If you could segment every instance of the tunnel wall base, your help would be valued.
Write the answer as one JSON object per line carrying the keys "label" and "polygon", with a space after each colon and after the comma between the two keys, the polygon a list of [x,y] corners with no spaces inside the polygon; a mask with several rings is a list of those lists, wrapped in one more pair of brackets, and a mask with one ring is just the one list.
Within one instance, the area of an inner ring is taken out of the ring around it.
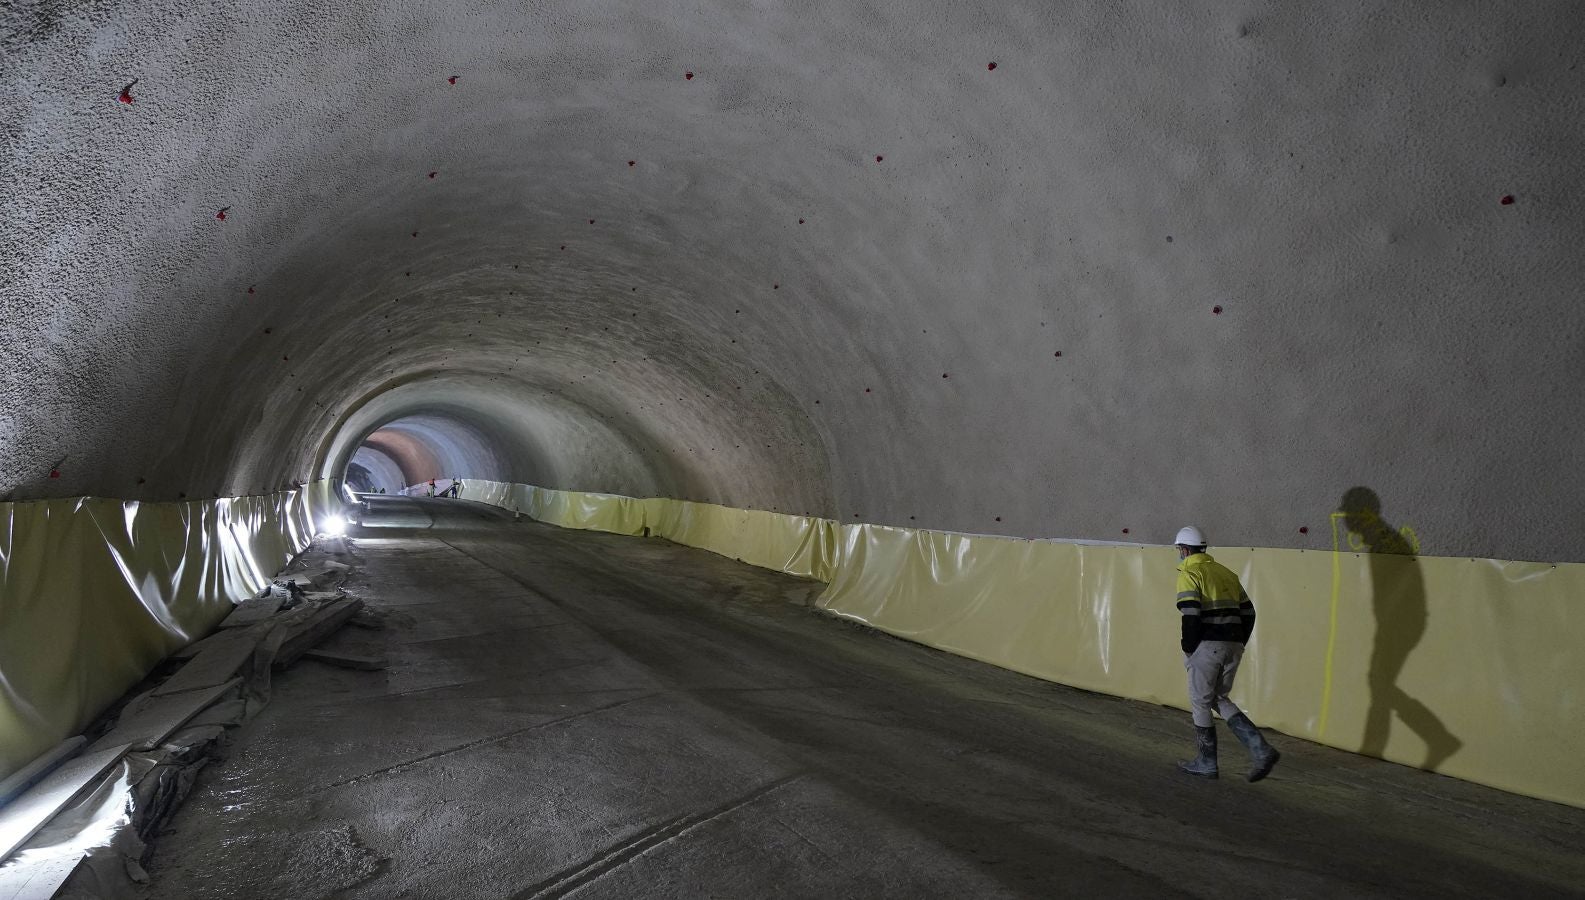
{"label": "tunnel wall base", "polygon": [[0,504],[0,779],[63,739],[78,732],[173,651],[205,634],[231,611],[234,603],[259,590],[293,555],[310,543],[317,518],[340,507],[334,482],[328,480],[277,494],[172,503],[145,503],[102,498],[82,498]]}
{"label": "tunnel wall base", "polygon": [[[1334,552],[1213,547],[1213,555],[1238,573],[1259,606],[1258,624],[1231,696],[1258,723],[1291,735],[1547,800],[1585,807],[1585,769],[1577,764],[1585,748],[1581,691],[1585,689],[1585,617],[1578,616],[1576,598],[1585,595],[1585,565],[1366,554],[1349,550],[1348,534],[1334,518]],[[876,526],[665,499],[646,499],[467,480],[460,495],[566,527],[660,537],[764,567],[828,582],[820,607],[907,639],[1062,684],[1187,709],[1175,592],[1176,554],[1170,547],[1019,539]]]}

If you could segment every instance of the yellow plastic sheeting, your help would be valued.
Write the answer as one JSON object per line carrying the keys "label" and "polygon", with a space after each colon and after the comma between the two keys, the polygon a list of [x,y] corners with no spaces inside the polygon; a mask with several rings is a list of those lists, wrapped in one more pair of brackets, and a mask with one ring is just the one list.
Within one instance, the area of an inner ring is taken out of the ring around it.
{"label": "yellow plastic sheeting", "polygon": [[823,519],[725,507],[708,504],[651,499],[645,501],[645,521],[652,533],[684,545],[701,548],[754,565],[808,578],[830,581],[834,573],[840,531],[836,523]]}
{"label": "yellow plastic sheeting", "polygon": [[684,545],[706,549],[753,565],[830,582],[839,541],[839,526],[829,520],[658,498],[641,499],[609,494],[554,490],[535,486],[468,479],[464,481],[460,497],[518,511],[535,519],[563,527],[631,535],[655,535]]}
{"label": "yellow plastic sheeting", "polygon": [[1180,624],[1174,602],[1176,553],[1159,548],[1117,547],[1030,541],[868,525],[844,525],[839,566],[819,604],[830,611],[931,646],[1076,687],[1172,705],[1184,706],[1184,672],[1178,644]]}
{"label": "yellow plastic sheeting", "polygon": [[[1585,623],[1576,601],[1585,594],[1585,566],[1284,550],[1213,548],[1213,555],[1239,573],[1258,608],[1257,626],[1232,696],[1259,723],[1292,735],[1541,798],[1585,807],[1585,654]],[[1077,544],[981,537],[861,525],[846,526],[838,574],[820,600],[821,606],[899,636],[1072,686],[1187,708],[1174,597],[1177,556],[1171,548]],[[1331,631],[1333,599],[1337,605],[1335,638]]]}
{"label": "yellow plastic sheeting", "polygon": [[[1238,572],[1258,606],[1259,618],[1232,697],[1259,723],[1285,733],[1541,798],[1585,807],[1585,657],[1578,649],[1585,645],[1585,564],[1555,564],[1289,550],[1212,548],[1215,557]],[[699,504],[466,481],[462,497],[500,504],[553,524],[628,534],[648,533],[765,567],[828,581],[820,606],[896,635],[1035,676],[1099,692],[1187,708],[1175,597],[1176,553],[1171,548],[1013,539],[864,525]]]}
{"label": "yellow plastic sheeting", "polygon": [[142,503],[99,498],[0,503],[0,778],[9,774],[66,737],[76,733],[171,652],[205,633],[231,610],[232,602],[258,590],[291,556],[310,542],[318,516],[340,507],[333,482],[322,482],[273,495],[175,503]]}

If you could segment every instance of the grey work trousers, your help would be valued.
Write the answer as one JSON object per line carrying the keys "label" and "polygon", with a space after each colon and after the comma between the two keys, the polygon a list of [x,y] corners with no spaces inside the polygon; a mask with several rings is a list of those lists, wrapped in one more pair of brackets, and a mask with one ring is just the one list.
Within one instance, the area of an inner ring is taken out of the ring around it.
{"label": "grey work trousers", "polygon": [[1185,665],[1188,675],[1188,692],[1194,724],[1199,727],[1211,727],[1213,723],[1212,708],[1228,721],[1242,712],[1228,697],[1245,648],[1243,644],[1230,641],[1207,641],[1201,641],[1192,654],[1185,655]]}

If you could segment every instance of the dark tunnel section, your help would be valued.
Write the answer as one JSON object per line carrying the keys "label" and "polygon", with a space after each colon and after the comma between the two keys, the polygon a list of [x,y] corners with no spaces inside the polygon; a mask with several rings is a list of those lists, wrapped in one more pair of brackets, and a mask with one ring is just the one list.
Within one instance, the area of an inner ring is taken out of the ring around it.
{"label": "dark tunnel section", "polygon": [[348,464],[344,480],[346,485],[353,491],[359,493],[371,493],[388,492],[388,489],[382,490],[384,486],[376,480],[370,470],[360,463],[353,461]]}

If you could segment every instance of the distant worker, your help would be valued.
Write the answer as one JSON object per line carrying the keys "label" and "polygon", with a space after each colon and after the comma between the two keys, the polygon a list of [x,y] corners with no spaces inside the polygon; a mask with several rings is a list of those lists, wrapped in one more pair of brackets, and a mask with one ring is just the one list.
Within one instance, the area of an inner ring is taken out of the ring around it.
{"label": "distant worker", "polygon": [[1240,742],[1248,749],[1252,761],[1247,780],[1254,782],[1267,776],[1281,756],[1264,738],[1257,726],[1227,697],[1255,622],[1255,607],[1235,574],[1206,553],[1207,541],[1199,528],[1190,525],[1178,531],[1175,542],[1181,561],[1177,582],[1177,606],[1182,619],[1181,645],[1188,674],[1188,689],[1198,753],[1195,759],[1177,764],[1184,773],[1211,778],[1218,777],[1217,742],[1212,710],[1219,712]]}
{"label": "distant worker", "polygon": [[454,477],[453,483],[445,492],[444,496],[455,498],[460,497],[461,480]]}
{"label": "distant worker", "polygon": [[436,492],[436,483],[435,479],[430,479],[427,488],[427,497],[434,497]]}

